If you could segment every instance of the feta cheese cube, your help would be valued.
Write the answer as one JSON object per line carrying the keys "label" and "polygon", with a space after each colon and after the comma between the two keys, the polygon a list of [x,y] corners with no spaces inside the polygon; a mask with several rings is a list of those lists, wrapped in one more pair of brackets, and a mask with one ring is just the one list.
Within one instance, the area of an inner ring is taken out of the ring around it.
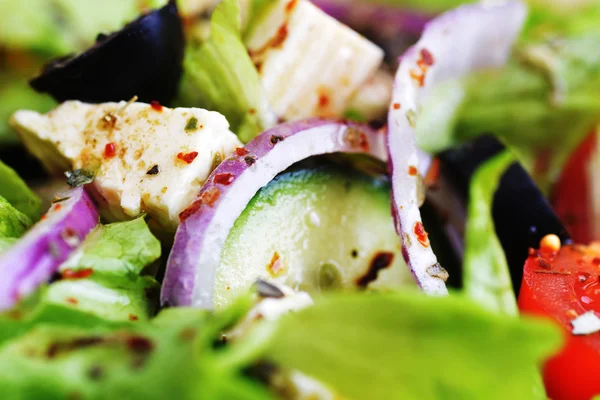
{"label": "feta cheese cube", "polygon": [[179,225],[179,213],[192,203],[201,186],[212,171],[215,160],[222,159],[242,144],[230,130],[227,120],[219,113],[196,108],[169,108],[141,103],[116,103],[88,104],[77,101],[67,101],[46,115],[31,111],[18,111],[11,117],[11,124],[21,136],[26,147],[51,173],[61,173],[69,169],[83,169],[94,173],[93,190],[104,217],[110,220],[121,220],[135,217],[144,212],[149,213],[154,227],[171,232]]}
{"label": "feta cheese cube", "polygon": [[322,11],[307,0],[280,0],[274,3],[251,29],[247,37],[246,44],[250,54],[259,72],[270,102],[276,113],[288,120],[292,120],[316,116],[336,117],[341,116],[351,95],[364,81],[376,71],[383,58],[383,51],[378,47]]}

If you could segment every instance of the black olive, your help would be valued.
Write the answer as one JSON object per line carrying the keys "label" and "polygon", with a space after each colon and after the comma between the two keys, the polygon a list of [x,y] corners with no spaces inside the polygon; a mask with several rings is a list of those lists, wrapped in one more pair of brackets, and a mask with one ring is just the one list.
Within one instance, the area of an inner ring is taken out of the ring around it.
{"label": "black olive", "polygon": [[170,1],[166,6],[143,15],[120,30],[108,35],[99,34],[95,45],[78,55],[62,57],[48,63],[39,76],[29,82],[36,91],[49,94],[60,102],[67,100],[78,100],[91,103],[128,100],[137,94],[139,101],[146,102],[157,101],[163,104],[169,104],[176,94],[181,76],[185,42],[182,21],[178,14],[175,1]]}

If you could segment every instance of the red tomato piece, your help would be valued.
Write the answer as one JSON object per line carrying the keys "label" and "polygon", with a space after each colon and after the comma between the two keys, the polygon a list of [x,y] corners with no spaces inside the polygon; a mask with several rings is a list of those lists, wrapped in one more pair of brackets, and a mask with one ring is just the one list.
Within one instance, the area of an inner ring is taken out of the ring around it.
{"label": "red tomato piece", "polygon": [[589,163],[596,149],[596,133],[594,132],[584,140],[571,156],[565,166],[561,175],[552,192],[552,203],[557,214],[563,222],[574,240],[579,243],[588,243],[593,240],[600,240],[600,237],[595,237],[594,227],[599,221],[594,221],[592,205],[592,193],[590,185],[591,179],[589,167]]}
{"label": "red tomato piece", "polygon": [[584,335],[573,335],[571,321],[586,312],[593,311],[600,317],[600,241],[587,246],[579,245],[566,245],[556,252],[550,249],[532,250],[525,264],[524,273],[519,299],[519,307],[523,313],[529,313],[549,317],[555,321],[562,327],[566,337],[566,343],[561,352],[546,362],[543,372],[544,380],[549,397],[554,400],[588,400],[600,393],[600,380],[597,375],[600,370],[600,332]]}

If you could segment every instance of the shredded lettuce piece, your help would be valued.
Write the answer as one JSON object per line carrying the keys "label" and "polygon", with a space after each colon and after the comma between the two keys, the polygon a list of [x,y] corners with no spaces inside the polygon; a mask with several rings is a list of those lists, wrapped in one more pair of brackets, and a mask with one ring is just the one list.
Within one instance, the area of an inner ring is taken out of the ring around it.
{"label": "shredded lettuce piece", "polygon": [[[248,310],[245,304],[238,304],[224,314],[212,316],[204,311],[190,308],[176,308],[163,311],[154,320],[117,323],[100,319],[79,311],[57,306],[45,310],[44,318],[38,317],[34,324],[12,319],[13,324],[29,325],[32,329],[18,331],[4,341],[0,351],[0,368],[6,372],[0,375],[0,386],[5,397],[25,399],[52,398],[67,398],[76,394],[83,398],[176,399],[233,399],[266,400],[272,398],[264,387],[242,374],[241,369],[234,368],[228,369],[218,368],[221,351],[213,345],[223,331],[239,316]],[[0,319],[0,336],[6,336],[6,320]]]}
{"label": "shredded lettuce piece", "polygon": [[144,270],[161,256],[161,244],[151,233],[142,217],[131,221],[115,223],[96,228],[66,262],[59,268],[62,279],[49,284],[42,301],[50,303],[61,304],[81,310],[112,320],[143,320],[153,315],[157,302],[159,285],[153,277],[143,275]]}
{"label": "shredded lettuce piece", "polygon": [[[537,398],[541,395],[530,372],[546,358],[560,347],[561,334],[552,323],[524,318],[519,319],[490,313],[460,294],[442,297],[427,296],[410,292],[378,294],[340,294],[321,299],[312,307],[284,316],[277,321],[260,325],[248,338],[249,348],[264,347],[263,356],[286,367],[297,369],[331,386],[343,396],[360,399],[433,399],[447,398],[526,399]],[[247,354],[253,355],[248,347]]]}
{"label": "shredded lettuce piece", "polygon": [[188,45],[184,61],[184,77],[180,87],[182,89],[178,103],[183,106],[196,106],[220,112],[228,119],[232,130],[246,143],[276,122],[274,115],[271,111],[257,71],[250,58],[241,37],[241,20],[238,0],[225,0],[217,6],[212,15],[209,38],[201,42],[193,41]]}
{"label": "shredded lettuce piece", "polygon": [[31,220],[24,214],[12,206],[4,197],[0,196],[0,238],[18,238],[26,231],[31,224]]}
{"label": "shredded lettuce piece", "polygon": [[211,314],[202,310],[187,308],[166,309],[150,321],[111,321],[61,305],[47,304],[26,313],[28,302],[22,304],[23,314],[13,311],[0,315],[0,368],[8,373],[0,375],[0,385],[6,394],[31,393],[32,398],[61,397],[76,392],[87,398],[122,396],[129,398],[162,398],[168,395],[178,398],[243,399],[271,399],[267,390],[241,373],[260,360],[274,361],[285,367],[298,369],[330,385],[349,398],[387,399],[414,398],[427,399],[450,398],[533,398],[530,376],[522,373],[532,368],[560,346],[561,336],[557,328],[549,322],[491,314],[461,295],[438,298],[410,292],[375,294],[345,293],[322,297],[313,307],[273,320],[260,322],[245,338],[225,346],[215,346],[222,334],[247,314],[253,303],[252,296],[244,296],[221,313]]}
{"label": "shredded lettuce piece", "polygon": [[515,156],[507,150],[488,161],[477,170],[471,179],[465,239],[465,249],[463,267],[464,282],[463,286],[465,294],[482,306],[494,312],[513,316],[518,314],[516,299],[513,291],[510,273],[504,252],[496,234],[492,214],[492,207],[494,195],[502,177],[507,168],[516,161]]}
{"label": "shredded lettuce piece", "polygon": [[37,221],[41,215],[42,209],[41,199],[36,195],[18,175],[13,169],[9,167],[0,160],[0,196],[4,197],[13,207],[27,216],[33,221]]}

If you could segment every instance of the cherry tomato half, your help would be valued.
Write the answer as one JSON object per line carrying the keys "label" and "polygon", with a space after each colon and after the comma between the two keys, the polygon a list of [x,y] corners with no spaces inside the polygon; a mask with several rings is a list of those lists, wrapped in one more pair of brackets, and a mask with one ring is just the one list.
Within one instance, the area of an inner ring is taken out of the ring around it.
{"label": "cherry tomato half", "polygon": [[600,332],[587,335],[573,335],[571,321],[587,311],[594,311],[600,318],[600,241],[587,246],[579,245],[565,245],[557,251],[553,249],[530,250],[530,255],[525,264],[522,284],[519,296],[519,307],[523,313],[530,313],[550,317],[561,325],[567,338],[564,348],[546,363],[543,372],[544,380],[549,397],[554,400],[588,400],[600,393]]}

